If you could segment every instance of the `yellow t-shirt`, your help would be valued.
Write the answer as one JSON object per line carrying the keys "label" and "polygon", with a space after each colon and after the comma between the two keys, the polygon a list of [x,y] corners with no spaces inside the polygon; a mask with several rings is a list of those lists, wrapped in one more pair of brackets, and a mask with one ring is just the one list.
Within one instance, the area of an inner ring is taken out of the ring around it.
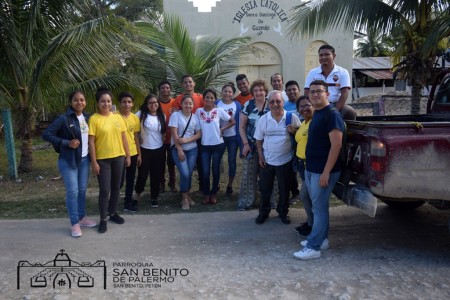
{"label": "yellow t-shirt", "polygon": [[308,136],[308,134],[309,126],[311,122],[311,118],[307,123],[304,120],[301,124],[295,135],[295,139],[297,143],[296,156],[302,159],[306,159],[306,153],[305,155]]}
{"label": "yellow t-shirt", "polygon": [[128,117],[121,115],[122,119],[123,119],[126,126],[126,135],[128,143],[130,153],[130,157],[138,154],[137,147],[135,139],[135,133],[141,132],[140,131],[140,123],[139,119],[135,114],[131,113]]}
{"label": "yellow t-shirt", "polygon": [[125,156],[125,151],[123,145],[121,133],[126,131],[126,126],[122,118],[119,114],[114,114],[112,113],[108,116],[104,116],[96,113],[89,118],[89,135],[95,136],[95,141],[96,159],[104,159],[113,158],[121,156]]}

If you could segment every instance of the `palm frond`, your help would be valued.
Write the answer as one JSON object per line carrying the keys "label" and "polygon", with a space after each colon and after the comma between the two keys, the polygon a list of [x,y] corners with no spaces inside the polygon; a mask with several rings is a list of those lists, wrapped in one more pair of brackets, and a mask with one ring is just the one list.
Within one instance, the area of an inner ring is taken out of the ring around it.
{"label": "palm frond", "polygon": [[347,31],[351,31],[355,30],[360,31],[370,26],[377,28],[382,32],[388,32],[393,26],[399,22],[403,22],[405,16],[388,4],[381,0],[367,0],[363,1],[357,0],[313,0],[301,4],[292,8],[292,16],[288,29],[288,33],[291,38],[297,38],[301,36],[311,37],[328,28],[341,28]]}

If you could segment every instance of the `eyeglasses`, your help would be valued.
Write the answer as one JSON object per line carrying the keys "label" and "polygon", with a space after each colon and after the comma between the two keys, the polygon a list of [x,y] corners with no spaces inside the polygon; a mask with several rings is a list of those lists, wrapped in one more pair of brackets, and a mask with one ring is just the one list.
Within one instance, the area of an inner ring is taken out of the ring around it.
{"label": "eyeglasses", "polygon": [[158,104],[158,102],[154,101],[156,102],[148,102],[147,105],[151,105]]}
{"label": "eyeglasses", "polygon": [[280,104],[284,101],[280,100],[270,100],[269,103],[270,104],[272,105],[276,103],[277,104],[279,105]]}
{"label": "eyeglasses", "polygon": [[318,89],[320,90],[311,90],[308,92],[312,95],[316,94],[319,95],[325,92],[325,90]]}
{"label": "eyeglasses", "polygon": [[306,105],[299,105],[298,107],[299,111],[303,111],[303,110],[308,108],[308,109],[313,105],[309,104],[304,104]]}

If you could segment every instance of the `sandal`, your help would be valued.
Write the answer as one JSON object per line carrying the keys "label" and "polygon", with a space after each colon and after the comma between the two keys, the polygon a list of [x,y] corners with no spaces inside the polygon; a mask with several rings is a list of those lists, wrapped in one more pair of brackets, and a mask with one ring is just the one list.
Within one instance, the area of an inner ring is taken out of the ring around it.
{"label": "sandal", "polygon": [[217,200],[215,195],[211,195],[210,198],[210,203],[213,205],[217,203]]}
{"label": "sandal", "polygon": [[203,202],[204,206],[205,205],[211,204],[210,197],[209,196],[205,198]]}

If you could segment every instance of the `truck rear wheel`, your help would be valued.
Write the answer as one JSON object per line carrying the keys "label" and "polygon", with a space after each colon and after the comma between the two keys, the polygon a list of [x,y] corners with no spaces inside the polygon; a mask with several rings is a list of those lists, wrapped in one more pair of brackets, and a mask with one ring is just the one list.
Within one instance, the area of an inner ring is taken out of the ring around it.
{"label": "truck rear wheel", "polygon": [[397,210],[412,210],[417,208],[421,206],[426,202],[424,201],[400,201],[390,200],[382,199],[384,200],[380,200],[385,203],[390,207]]}

